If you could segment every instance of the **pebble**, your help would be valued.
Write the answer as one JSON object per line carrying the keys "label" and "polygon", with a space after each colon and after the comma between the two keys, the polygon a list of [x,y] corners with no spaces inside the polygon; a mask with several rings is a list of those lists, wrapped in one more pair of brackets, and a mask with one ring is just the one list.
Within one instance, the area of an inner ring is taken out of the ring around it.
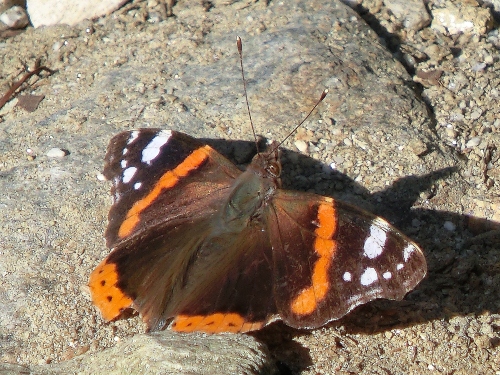
{"label": "pebble", "polygon": [[470,139],[469,139],[466,144],[466,147],[469,148],[475,147],[479,145],[481,141],[481,138],[479,137],[474,137]]}
{"label": "pebble", "polygon": [[452,128],[454,127],[447,127],[445,131],[447,137],[452,138],[456,138],[457,134],[457,132]]}
{"label": "pebble", "polygon": [[5,24],[12,29],[21,29],[25,27],[29,24],[29,19],[26,13],[25,9],[19,6],[13,6],[0,15],[0,21]]}
{"label": "pebble", "polygon": [[420,156],[426,153],[427,151],[427,146],[425,143],[418,139],[413,139],[408,145],[408,146],[413,153],[418,156]]}
{"label": "pebble", "polygon": [[424,2],[420,0],[384,0],[384,3],[396,18],[405,28],[417,31],[428,25],[432,21],[426,9]]}
{"label": "pebble", "polygon": [[487,65],[485,62],[481,62],[483,63],[478,63],[476,64],[472,67],[472,71],[479,72],[484,71]]}
{"label": "pebble", "polygon": [[66,156],[67,154],[68,153],[64,150],[59,148],[51,148],[46,154],[47,157],[54,158],[62,158]]}
{"label": "pebble", "polygon": [[456,226],[453,222],[449,221],[445,221],[443,225],[443,227],[447,230],[452,232],[455,231],[456,227]]}
{"label": "pebble", "polygon": [[120,7],[128,1],[124,0],[91,0],[80,2],[76,2],[68,0],[27,0],[26,3],[29,17],[34,27],[47,26],[57,24],[64,24],[75,25],[85,19],[92,19],[112,12]]}
{"label": "pebble", "polygon": [[481,110],[477,109],[473,111],[470,116],[471,120],[476,120],[481,116],[482,112]]}
{"label": "pebble", "polygon": [[486,33],[493,27],[493,19],[489,10],[483,8],[466,5],[456,6],[449,3],[445,8],[435,9],[432,12],[433,20],[431,26],[433,29],[446,35],[455,35],[463,33],[467,34],[467,33],[479,35]]}
{"label": "pebble", "polygon": [[308,149],[308,146],[306,142],[302,140],[296,140],[294,143],[294,144],[298,150],[302,153],[306,153]]}

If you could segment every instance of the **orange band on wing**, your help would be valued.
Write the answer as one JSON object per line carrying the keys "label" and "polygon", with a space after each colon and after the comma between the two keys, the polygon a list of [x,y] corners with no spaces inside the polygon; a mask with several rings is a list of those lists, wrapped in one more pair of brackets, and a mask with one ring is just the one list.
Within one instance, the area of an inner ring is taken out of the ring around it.
{"label": "orange band on wing", "polygon": [[105,259],[91,274],[89,282],[93,303],[99,308],[104,319],[111,320],[119,316],[123,311],[131,306],[133,302],[131,298],[125,295],[121,289],[116,285],[118,280],[118,274],[116,269],[116,265],[112,263],[107,263]]}
{"label": "orange band on wing", "polygon": [[335,253],[337,244],[332,238],[337,230],[337,226],[336,213],[332,203],[328,204],[321,204],[318,208],[317,219],[318,227],[315,231],[316,237],[314,245],[314,249],[319,258],[315,262],[312,275],[311,286],[302,290],[296,298],[292,301],[291,308],[292,312],[298,315],[308,315],[316,310],[318,302],[324,299],[328,292],[330,284],[328,273],[332,259]]}
{"label": "orange band on wing", "polygon": [[187,332],[200,331],[208,333],[220,333],[224,332],[241,333],[259,329],[263,327],[263,322],[248,322],[240,315],[236,313],[217,313],[206,316],[200,315],[191,316],[185,315],[176,316],[171,326],[172,330],[180,332]]}
{"label": "orange band on wing", "polygon": [[143,198],[135,203],[128,212],[125,219],[121,225],[118,232],[118,236],[122,238],[130,235],[140,220],[139,216],[143,210],[150,206],[155,199],[160,195],[163,190],[171,188],[177,184],[181,178],[186,176],[192,171],[200,167],[201,164],[208,158],[209,154],[212,150],[209,146],[203,146],[194,151],[181,163],[174,169],[163,174],[152,190]]}

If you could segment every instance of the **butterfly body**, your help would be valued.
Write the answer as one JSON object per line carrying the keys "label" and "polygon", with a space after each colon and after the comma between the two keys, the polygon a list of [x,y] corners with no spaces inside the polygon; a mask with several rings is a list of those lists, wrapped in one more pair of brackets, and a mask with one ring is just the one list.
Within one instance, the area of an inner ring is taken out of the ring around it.
{"label": "butterfly body", "polygon": [[134,308],[141,314],[149,329],[156,330],[168,327],[176,331],[244,332],[260,329],[277,319],[297,328],[316,328],[341,317],[357,306],[377,298],[402,299],[426,274],[425,258],[418,246],[384,220],[358,208],[328,197],[281,189],[279,152],[274,142],[267,152],[258,153],[244,172],[209,146],[183,133],[156,129],[140,129],[121,133],[111,140],[106,157],[105,176],[113,181],[112,195],[115,199],[110,211],[106,240],[112,252],[92,273],[89,284],[93,300],[107,320],[116,319],[126,308]]}

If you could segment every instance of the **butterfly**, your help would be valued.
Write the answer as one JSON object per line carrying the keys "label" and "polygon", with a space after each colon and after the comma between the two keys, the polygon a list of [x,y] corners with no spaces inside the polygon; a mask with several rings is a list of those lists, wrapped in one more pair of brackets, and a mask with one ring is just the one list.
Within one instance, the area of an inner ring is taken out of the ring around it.
{"label": "butterfly", "polygon": [[89,283],[93,302],[106,320],[114,320],[131,307],[140,313],[149,330],[171,329],[182,332],[247,332],[260,329],[279,319],[291,327],[313,329],[340,318],[356,307],[378,298],[400,300],[422,280],[427,271],[426,260],[420,247],[385,220],[355,206],[325,196],[282,189],[279,143],[272,142],[265,151],[258,151],[244,172],[206,143],[178,131],[157,129],[139,129],[120,133],[111,139],[105,159],[104,176],[113,182],[112,190],[113,202],[108,216],[109,222],[105,235],[108,247],[113,250],[92,272]]}

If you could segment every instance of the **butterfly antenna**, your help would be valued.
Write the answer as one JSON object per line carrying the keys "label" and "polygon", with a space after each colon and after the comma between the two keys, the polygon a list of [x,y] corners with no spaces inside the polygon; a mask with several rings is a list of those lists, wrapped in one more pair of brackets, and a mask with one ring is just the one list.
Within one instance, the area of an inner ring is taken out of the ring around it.
{"label": "butterfly antenna", "polygon": [[319,99],[304,119],[286,136],[270,153],[274,152],[277,149],[298,129],[310,116],[312,113],[316,108],[323,100],[326,96],[328,92],[328,89],[325,89],[322,93],[320,98]]}
{"label": "butterfly antenna", "polygon": [[253,123],[250,109],[249,104],[246,85],[246,81],[244,73],[243,63],[242,50],[242,43],[241,39],[238,35],[237,38],[237,46],[239,55],[241,72],[242,76],[244,91],[246,102],[247,109],[253,134],[256,146],[257,152],[258,153],[260,152],[257,137],[255,132],[255,128]]}

